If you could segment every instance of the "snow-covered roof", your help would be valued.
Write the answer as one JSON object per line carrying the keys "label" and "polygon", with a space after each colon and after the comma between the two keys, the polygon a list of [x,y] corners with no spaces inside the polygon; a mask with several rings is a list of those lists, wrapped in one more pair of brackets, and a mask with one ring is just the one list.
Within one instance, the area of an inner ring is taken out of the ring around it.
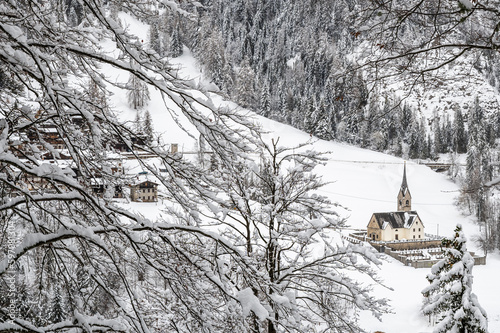
{"label": "snow-covered roof", "polygon": [[[151,175],[145,172],[146,173],[140,173],[131,179],[132,183],[131,185],[133,186],[137,186],[142,184],[145,185],[160,185],[156,182],[157,180],[157,179]],[[149,183],[150,184],[145,184],[145,183]]]}
{"label": "snow-covered roof", "polygon": [[412,211],[406,212],[399,211],[397,212],[390,212],[374,213],[373,215],[380,229],[386,229],[389,224],[393,229],[405,228],[407,229],[411,227],[416,220],[416,219],[420,220],[416,211]]}

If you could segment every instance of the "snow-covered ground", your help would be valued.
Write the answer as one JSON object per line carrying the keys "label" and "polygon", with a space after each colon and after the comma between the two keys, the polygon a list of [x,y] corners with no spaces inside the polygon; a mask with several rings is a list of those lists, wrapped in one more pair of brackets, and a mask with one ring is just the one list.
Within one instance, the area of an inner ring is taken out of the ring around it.
{"label": "snow-covered ground", "polygon": [[[320,141],[314,144],[316,151],[330,151],[330,162],[317,170],[328,181],[333,182],[325,187],[323,193],[346,208],[340,212],[348,218],[348,223],[354,228],[366,228],[372,213],[376,212],[395,211],[397,206],[396,200],[402,179],[404,160],[384,154],[339,143]],[[431,269],[413,269],[387,256],[387,260],[380,268],[379,274],[393,291],[378,286],[374,291],[376,296],[390,298],[394,314],[384,315],[382,323],[368,314],[362,314],[361,318],[362,326],[371,332],[380,331],[387,333],[409,333],[432,332],[432,328],[427,325],[427,319],[421,315],[420,308],[422,301],[421,291],[428,283],[425,277]],[[407,161],[407,177],[409,189],[412,196],[412,209],[416,210],[424,223],[426,233],[450,236],[457,223],[461,223],[469,240],[467,249],[481,253],[470,240],[472,236],[479,233],[478,225],[471,219],[461,214],[454,203],[459,193],[458,186],[449,180],[446,175],[437,173],[425,166]],[[500,310],[498,303],[500,288],[494,281],[500,274],[500,254],[489,254],[486,266],[475,266],[473,291],[477,294],[480,303],[488,313],[490,332],[500,332]],[[269,137],[281,137],[281,142],[292,144],[309,140],[309,135],[293,128],[264,118],[260,118],[265,130],[270,131]]]}
{"label": "snow-covered ground", "polygon": [[[292,145],[312,140],[317,151],[328,151],[330,159],[328,163],[317,170],[330,184],[324,187],[322,193],[343,206],[338,212],[348,218],[348,223],[354,228],[365,228],[373,212],[395,211],[396,207],[396,198],[401,183],[404,161],[399,158],[339,143],[311,139],[309,135],[293,128],[255,115],[256,120],[262,124],[264,130],[268,131],[267,138],[279,138],[282,145]],[[382,287],[375,288],[374,292],[376,296],[390,298],[395,313],[383,316],[383,321],[379,322],[368,314],[363,313],[360,318],[363,327],[370,331],[417,333],[418,332],[431,332],[432,328],[427,326],[425,317],[420,314],[422,299],[420,292],[427,284],[425,277],[430,269],[416,269],[404,266],[390,257],[380,268],[380,275],[392,291]],[[470,218],[461,215],[454,203],[459,193],[457,185],[448,180],[445,175],[436,173],[424,166],[407,161],[407,176],[409,188],[413,199],[412,208],[418,212],[425,226],[425,232],[435,234],[450,236],[457,223],[461,223],[469,240],[480,231],[478,227]],[[500,274],[500,254],[489,254],[486,266],[475,266],[473,291],[478,295],[479,301],[488,313],[490,332],[500,332],[500,310],[497,299],[500,295],[500,288],[495,280]],[[174,125],[170,114],[158,93],[150,90],[152,99],[147,107],[151,113],[156,132],[160,132],[165,143],[178,143],[181,151],[191,151],[195,144],[196,133],[191,137],[182,132]],[[208,84],[196,67],[196,62],[185,48],[185,55],[173,60],[180,65],[179,74],[195,81],[200,85]],[[154,218],[160,214],[161,203],[131,203],[126,205],[129,209],[138,211],[148,218]],[[133,121],[136,111],[128,107],[125,96],[117,92],[110,101],[121,113],[122,118]],[[147,34],[146,27],[123,15],[121,20],[127,20],[130,30],[138,33],[141,38],[146,39]],[[106,67],[106,74],[125,83],[128,78],[120,77],[120,72]],[[212,95],[214,103],[218,105],[234,105],[224,101],[220,97]],[[477,250],[475,245],[469,241],[468,246],[469,250]]]}

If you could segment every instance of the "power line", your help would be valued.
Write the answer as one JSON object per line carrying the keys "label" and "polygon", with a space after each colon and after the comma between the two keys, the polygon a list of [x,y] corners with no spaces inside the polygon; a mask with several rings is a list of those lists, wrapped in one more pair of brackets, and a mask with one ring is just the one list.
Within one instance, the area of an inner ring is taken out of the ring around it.
{"label": "power line", "polygon": [[[388,203],[392,203],[395,201],[391,200],[392,201],[386,200],[376,199],[364,197],[355,196],[344,194],[333,192],[322,190],[318,190],[318,191],[335,195],[337,195],[352,198],[371,201]],[[454,204],[444,203],[425,203],[413,202],[412,204],[418,205],[437,206],[454,206]]]}
{"label": "power line", "polygon": [[328,162],[338,162],[349,163],[368,164],[387,164],[402,165],[405,163],[401,162],[395,162],[377,161],[364,161],[346,160],[328,159]]}

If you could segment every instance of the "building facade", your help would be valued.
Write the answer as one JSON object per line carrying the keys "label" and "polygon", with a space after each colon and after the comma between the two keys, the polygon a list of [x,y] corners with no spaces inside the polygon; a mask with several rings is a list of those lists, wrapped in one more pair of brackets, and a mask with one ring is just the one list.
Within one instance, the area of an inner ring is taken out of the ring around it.
{"label": "building facade", "polygon": [[147,202],[157,202],[158,198],[158,184],[150,181],[145,181],[138,183],[131,186],[130,197],[132,201]]}

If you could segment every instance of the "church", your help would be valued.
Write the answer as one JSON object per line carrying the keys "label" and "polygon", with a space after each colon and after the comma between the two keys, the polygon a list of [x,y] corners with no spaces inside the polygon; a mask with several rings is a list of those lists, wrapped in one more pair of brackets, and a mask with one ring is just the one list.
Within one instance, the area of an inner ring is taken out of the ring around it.
{"label": "church", "polygon": [[369,222],[367,228],[367,237],[374,241],[416,240],[424,238],[424,226],[416,211],[412,211],[411,206],[411,195],[408,186],[406,174],[406,162],[404,167],[402,183],[397,198],[397,211],[391,212],[374,213]]}

